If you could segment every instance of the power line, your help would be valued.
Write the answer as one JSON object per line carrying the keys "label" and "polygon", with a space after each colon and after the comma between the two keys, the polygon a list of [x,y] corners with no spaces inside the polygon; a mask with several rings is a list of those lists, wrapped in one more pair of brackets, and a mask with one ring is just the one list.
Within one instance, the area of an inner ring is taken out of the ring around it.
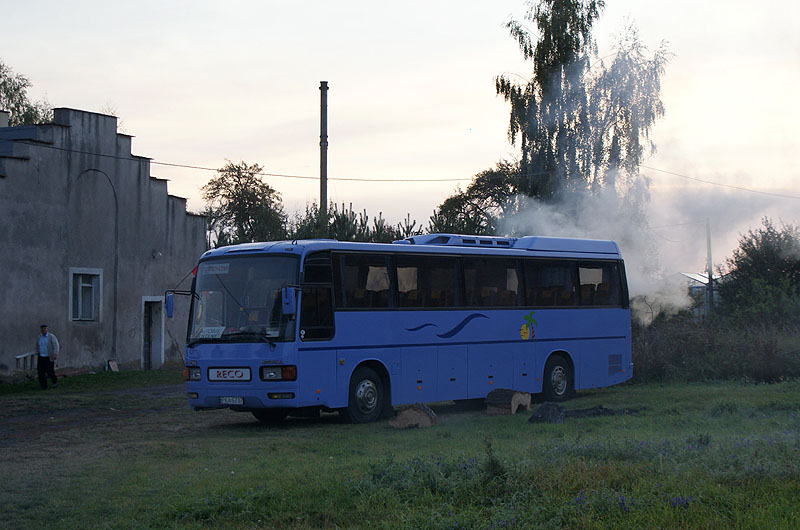
{"label": "power line", "polygon": [[[131,160],[132,157],[148,160],[151,165],[155,165],[216,172],[220,169],[194,165],[163,162],[136,155],[124,156],[112,155],[59,147],[35,142],[20,141],[20,143],[29,145],[78,154],[108,158],[119,160]],[[328,180],[348,181],[357,182],[404,182],[408,183],[421,182],[455,182],[472,180],[472,176],[468,177],[456,178],[433,178],[419,179],[385,178],[360,178],[338,177],[329,177]],[[318,176],[295,175],[275,173],[259,172],[258,175],[272,177],[312,180],[319,180]]]}
{"label": "power line", "polygon": [[688,222],[666,225],[665,225],[654,227],[649,227],[652,229],[659,229],[675,227],[682,226],[692,225],[705,223],[705,221],[694,221],[692,222]]}
{"label": "power line", "polygon": [[711,185],[729,188],[747,192],[792,199],[800,199],[800,196],[796,196],[762,191],[744,187],[720,183],[697,178],[670,171],[643,165],[639,167],[655,171],[668,174],[682,178]]}
{"label": "power line", "polygon": [[[136,155],[122,156],[98,153],[54,146],[36,142],[20,141],[23,144],[46,148],[60,151],[114,159],[119,160],[131,160],[132,157],[147,160],[153,165],[217,172],[220,168],[213,168],[195,165],[161,162],[149,158]],[[403,182],[407,183],[424,182],[459,182],[472,180],[473,176],[468,177],[452,178],[371,178],[337,177],[329,177],[328,180],[346,181],[355,182]],[[258,172],[257,175],[270,177],[287,178],[309,180],[318,180],[319,176],[296,175],[264,172]],[[521,175],[525,177],[549,174],[549,172],[540,172]]]}
{"label": "power line", "polygon": [[[335,177],[328,177],[328,180],[365,182],[445,182],[471,180],[473,177],[455,178],[429,179],[410,179],[388,178],[377,178],[373,179],[361,178]],[[164,166],[184,168],[216,172],[220,168],[212,168],[180,164],[161,162],[151,160],[151,164]],[[258,172],[256,175],[272,177],[300,179],[313,180],[319,180],[318,176],[295,175],[263,172]]]}
{"label": "power line", "polygon": [[[150,164],[163,166],[216,172],[220,168],[214,168],[185,164],[162,162],[136,155],[124,156],[111,155],[53,146],[42,143],[23,140],[19,143],[67,152],[108,158],[120,160],[131,160],[132,157],[149,160]],[[799,196],[769,192],[738,186],[715,182],[649,166],[641,165],[642,168],[710,185],[770,196],[800,200]],[[458,178],[422,178],[418,179],[400,178],[365,178],[343,177],[329,177],[328,180],[355,182],[402,182],[406,183],[427,182],[459,182],[472,180],[474,176]],[[258,175],[270,177],[309,180],[318,180],[319,176],[296,175],[275,173],[259,172]],[[539,172],[516,176],[526,177],[545,175],[551,172]]]}

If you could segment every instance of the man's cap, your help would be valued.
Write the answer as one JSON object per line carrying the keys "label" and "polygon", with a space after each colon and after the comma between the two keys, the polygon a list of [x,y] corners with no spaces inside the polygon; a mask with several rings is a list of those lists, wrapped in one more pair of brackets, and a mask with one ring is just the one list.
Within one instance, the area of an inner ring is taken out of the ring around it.
{"label": "man's cap", "polygon": [[41,323],[40,328],[48,327],[48,325],[46,324],[42,324]]}

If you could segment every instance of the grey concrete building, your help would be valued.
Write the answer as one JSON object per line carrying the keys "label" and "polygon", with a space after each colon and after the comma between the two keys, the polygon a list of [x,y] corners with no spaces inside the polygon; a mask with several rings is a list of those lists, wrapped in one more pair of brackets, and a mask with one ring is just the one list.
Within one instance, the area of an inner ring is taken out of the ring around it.
{"label": "grey concrete building", "polygon": [[[205,217],[187,212],[185,199],[169,195],[166,181],[150,176],[150,159],[130,154],[132,137],[116,131],[116,117],[63,108],[55,109],[53,124],[0,128],[0,286],[0,374],[14,371],[20,360],[16,357],[32,351],[40,323],[47,323],[62,345],[57,367],[102,369],[108,359],[115,359],[122,369],[157,368],[169,361],[180,362],[186,334],[188,303],[176,303],[175,319],[167,319],[163,310],[163,291],[177,286],[192,270],[206,246]],[[180,287],[188,290],[190,274]]]}

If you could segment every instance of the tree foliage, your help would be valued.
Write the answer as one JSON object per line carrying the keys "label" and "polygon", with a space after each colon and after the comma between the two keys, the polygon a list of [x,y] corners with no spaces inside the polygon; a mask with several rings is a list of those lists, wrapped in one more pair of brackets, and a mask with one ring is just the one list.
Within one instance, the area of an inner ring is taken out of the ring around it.
{"label": "tree foliage", "polygon": [[[516,163],[501,162],[495,169],[479,173],[465,191],[459,191],[442,203],[432,219],[432,225],[454,228],[470,228],[476,233],[491,233],[506,220],[538,202],[555,203],[574,210],[601,193],[617,214],[646,223],[643,209],[648,197],[648,180],[638,172],[644,155],[655,147],[649,140],[650,129],[665,110],[660,98],[660,80],[670,55],[664,43],[650,58],[634,26],[628,25],[617,38],[613,58],[608,65],[598,59],[591,29],[604,7],[603,0],[540,0],[530,8],[525,19],[537,25],[536,39],[521,21],[512,20],[507,23],[508,31],[518,44],[524,58],[532,63],[533,71],[531,78],[522,83],[506,75],[496,77],[496,92],[510,104],[509,139],[520,148],[520,156]],[[453,218],[449,223],[443,221],[442,216]]]}
{"label": "tree foliage", "polygon": [[37,102],[30,101],[26,90],[32,86],[28,78],[21,74],[17,74],[0,60],[0,109],[10,112],[9,126],[28,125],[52,121],[52,108],[45,100]]}
{"label": "tree foliage", "polygon": [[262,167],[257,164],[249,165],[243,161],[236,165],[229,161],[217,171],[217,175],[201,188],[203,196],[208,205],[204,213],[208,219],[210,244],[217,246],[247,242],[281,240],[286,237],[286,225],[287,219],[279,193],[261,180],[260,174]]}
{"label": "tree foliage", "polygon": [[800,230],[797,226],[784,224],[777,228],[769,218],[763,218],[761,227],[755,230],[750,230],[739,238],[739,246],[726,261],[727,274],[718,289],[723,300],[723,309],[728,313],[751,319],[765,319],[776,321],[796,320],[797,311],[800,310]]}
{"label": "tree foliage", "polygon": [[357,214],[351,204],[348,206],[331,203],[326,212],[326,219],[320,222],[319,206],[315,202],[306,206],[304,215],[296,215],[289,229],[290,235],[294,239],[328,238],[343,241],[377,242],[388,243],[396,240],[421,234],[423,229],[417,227],[416,221],[412,221],[409,215],[401,222],[396,225],[388,224],[381,211],[370,223],[370,217],[365,209]]}
{"label": "tree foliage", "polygon": [[501,161],[493,168],[477,174],[464,192],[459,190],[437,207],[429,221],[428,232],[433,233],[457,233],[485,235],[495,234],[500,219],[518,210],[520,191],[518,187],[515,164],[507,161]]}
{"label": "tree foliage", "polygon": [[537,25],[539,37],[535,44],[529,32],[520,22],[513,20],[507,24],[510,34],[518,43],[524,58],[533,62],[533,77],[522,85],[505,75],[496,77],[496,90],[510,105],[509,139],[520,144],[519,188],[529,196],[548,201],[560,200],[560,194],[575,191],[598,192],[606,188],[625,196],[636,180],[651,128],[664,111],[660,96],[660,79],[669,58],[665,43],[649,59],[635,27],[629,25],[618,37],[613,58],[609,66],[600,61],[593,65],[597,47],[591,35],[592,27],[604,7],[603,0],[541,0],[528,12],[527,19]]}

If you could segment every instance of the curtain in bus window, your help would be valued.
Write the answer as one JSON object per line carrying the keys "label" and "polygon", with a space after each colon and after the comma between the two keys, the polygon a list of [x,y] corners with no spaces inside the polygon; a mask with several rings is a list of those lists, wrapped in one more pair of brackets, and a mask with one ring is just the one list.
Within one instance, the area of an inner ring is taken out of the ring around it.
{"label": "curtain in bus window", "polygon": [[463,266],[465,289],[465,298],[464,305],[468,306],[489,307],[506,307],[518,305],[518,293],[519,285],[515,260],[509,259],[475,258],[470,257],[463,260]]}
{"label": "curtain in bus window", "polygon": [[367,254],[341,254],[340,270],[341,286],[337,305],[344,308],[390,308],[388,261],[386,256]]}
{"label": "curtain in bus window", "polygon": [[455,258],[449,257],[427,256],[397,256],[396,261],[398,284],[398,305],[405,308],[422,307],[427,308],[454,307],[457,302],[456,294],[457,276],[457,262]]}
{"label": "curtain in bus window", "polygon": [[575,263],[569,261],[525,260],[525,290],[527,305],[548,307],[559,306],[572,306],[577,304],[577,297],[574,276]]}
{"label": "curtain in bus window", "polygon": [[613,306],[617,306],[621,304],[619,270],[616,263],[580,263],[578,269],[580,283],[581,305]]}

